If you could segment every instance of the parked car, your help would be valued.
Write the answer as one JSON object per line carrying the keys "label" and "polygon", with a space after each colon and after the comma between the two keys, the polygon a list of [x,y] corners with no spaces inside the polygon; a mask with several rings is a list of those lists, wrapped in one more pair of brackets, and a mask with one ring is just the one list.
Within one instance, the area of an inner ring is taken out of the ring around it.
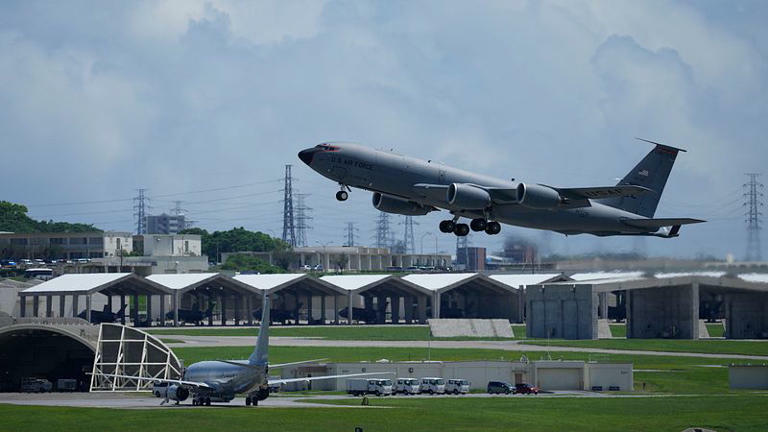
{"label": "parked car", "polygon": [[497,381],[490,381],[487,386],[487,393],[492,394],[510,394],[514,390],[514,386],[509,383],[505,382]]}
{"label": "parked car", "polygon": [[306,264],[301,267],[301,270],[307,272],[312,271],[312,266]]}
{"label": "parked car", "polygon": [[445,388],[445,394],[452,394],[456,395],[461,394],[465,394],[469,393],[470,387],[470,382],[466,380],[462,379],[448,379]]}
{"label": "parked car", "polygon": [[514,394],[538,394],[539,390],[538,387],[525,383],[517,383],[519,384],[515,384],[515,387],[513,391]]}
{"label": "parked car", "polygon": [[421,393],[436,394],[445,394],[445,381],[443,378],[435,377],[425,377],[421,379],[420,390]]}
{"label": "parked car", "polygon": [[31,377],[26,377],[22,379],[21,390],[23,392],[30,393],[34,393],[51,392],[53,388],[52,383],[46,379]]}
{"label": "parked car", "polygon": [[419,379],[415,378],[398,378],[395,383],[393,391],[395,393],[402,393],[406,395],[412,394],[416,394],[420,393],[420,383]]}
{"label": "parked car", "polygon": [[357,396],[369,394],[374,394],[377,396],[388,395],[392,395],[392,381],[388,379],[372,379],[347,379],[347,393]]}

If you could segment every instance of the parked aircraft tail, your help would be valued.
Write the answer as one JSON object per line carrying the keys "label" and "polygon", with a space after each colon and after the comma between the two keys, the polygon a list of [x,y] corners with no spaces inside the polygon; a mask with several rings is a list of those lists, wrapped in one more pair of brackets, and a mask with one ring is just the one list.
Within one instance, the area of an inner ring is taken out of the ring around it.
{"label": "parked aircraft tail", "polygon": [[268,295],[264,292],[264,296],[262,308],[262,314],[258,338],[254,351],[249,358],[248,363],[251,365],[264,365],[268,364],[268,355],[269,337],[268,333],[270,318],[270,308]]}
{"label": "parked aircraft tail", "polygon": [[638,138],[639,140],[657,145],[616,185],[632,185],[644,187],[651,190],[645,193],[636,195],[608,198],[600,201],[604,204],[646,217],[653,218],[669,175],[679,152],[685,150]]}

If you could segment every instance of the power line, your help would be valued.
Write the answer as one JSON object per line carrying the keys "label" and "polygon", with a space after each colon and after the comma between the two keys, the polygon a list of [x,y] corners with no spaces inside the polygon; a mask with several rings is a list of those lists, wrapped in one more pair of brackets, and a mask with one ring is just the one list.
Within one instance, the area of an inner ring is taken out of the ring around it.
{"label": "power line", "polygon": [[757,173],[745,173],[750,180],[742,186],[745,190],[743,195],[745,199],[744,205],[747,209],[745,214],[747,227],[747,243],[745,261],[761,261],[761,247],[759,234],[761,227],[760,225],[762,213],[759,208],[763,206],[763,191],[764,185],[756,179],[761,175]]}

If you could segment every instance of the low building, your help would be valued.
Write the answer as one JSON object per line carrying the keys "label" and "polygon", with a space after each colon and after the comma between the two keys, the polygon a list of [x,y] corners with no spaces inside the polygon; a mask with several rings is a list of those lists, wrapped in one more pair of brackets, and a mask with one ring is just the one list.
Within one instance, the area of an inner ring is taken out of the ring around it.
{"label": "low building", "polygon": [[467,271],[484,271],[486,262],[486,248],[478,247],[466,247],[464,248],[458,248],[457,251],[456,263],[458,268],[461,268]]}
{"label": "low building", "polygon": [[26,258],[30,259],[39,258],[66,259],[99,258],[119,256],[122,249],[124,255],[133,252],[133,238],[129,232],[107,232],[95,231],[93,232],[67,233],[20,233],[0,234],[0,256],[11,258]]}
{"label": "low building", "polygon": [[162,234],[145,234],[133,236],[135,249],[141,252],[143,256],[153,257],[168,256],[202,256],[201,235],[185,234],[164,235]]}

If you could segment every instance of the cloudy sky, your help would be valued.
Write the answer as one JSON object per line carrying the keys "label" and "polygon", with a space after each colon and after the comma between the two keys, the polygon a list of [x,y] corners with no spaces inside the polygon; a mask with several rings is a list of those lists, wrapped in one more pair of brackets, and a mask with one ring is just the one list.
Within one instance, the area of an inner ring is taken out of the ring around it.
{"label": "cloudy sky", "polygon": [[[0,114],[2,199],[26,204],[35,218],[90,222],[106,229],[134,230],[131,199],[139,188],[148,188],[153,214],[169,210],[178,199],[198,226],[212,230],[239,226],[281,234],[281,179],[286,162],[294,164],[295,188],[306,194],[312,217],[309,244],[341,243],[347,221],[357,222],[360,243],[371,243],[377,212],[370,205],[370,194],[356,190],[345,204],[334,201],[335,185],[302,166],[295,155],[300,149],[328,140],[355,141],[498,176],[564,186],[613,185],[650,149],[633,137],[643,137],[690,150],[679,158],[657,212],[658,217],[700,217],[711,222],[683,229],[680,239],[603,239],[563,236],[507,227],[502,232],[525,236],[556,252],[630,251],[638,247],[656,256],[744,255],[745,241],[742,189],[746,172],[768,172],[768,3],[760,1],[561,1],[543,2],[375,1],[301,1],[247,2],[220,0],[65,2],[22,1],[0,3]],[[422,246],[452,252],[456,238],[437,233],[438,214],[420,218],[416,227],[417,251]],[[472,234],[469,243],[498,251],[502,238]],[[402,237],[401,217],[391,218],[397,237]]]}

